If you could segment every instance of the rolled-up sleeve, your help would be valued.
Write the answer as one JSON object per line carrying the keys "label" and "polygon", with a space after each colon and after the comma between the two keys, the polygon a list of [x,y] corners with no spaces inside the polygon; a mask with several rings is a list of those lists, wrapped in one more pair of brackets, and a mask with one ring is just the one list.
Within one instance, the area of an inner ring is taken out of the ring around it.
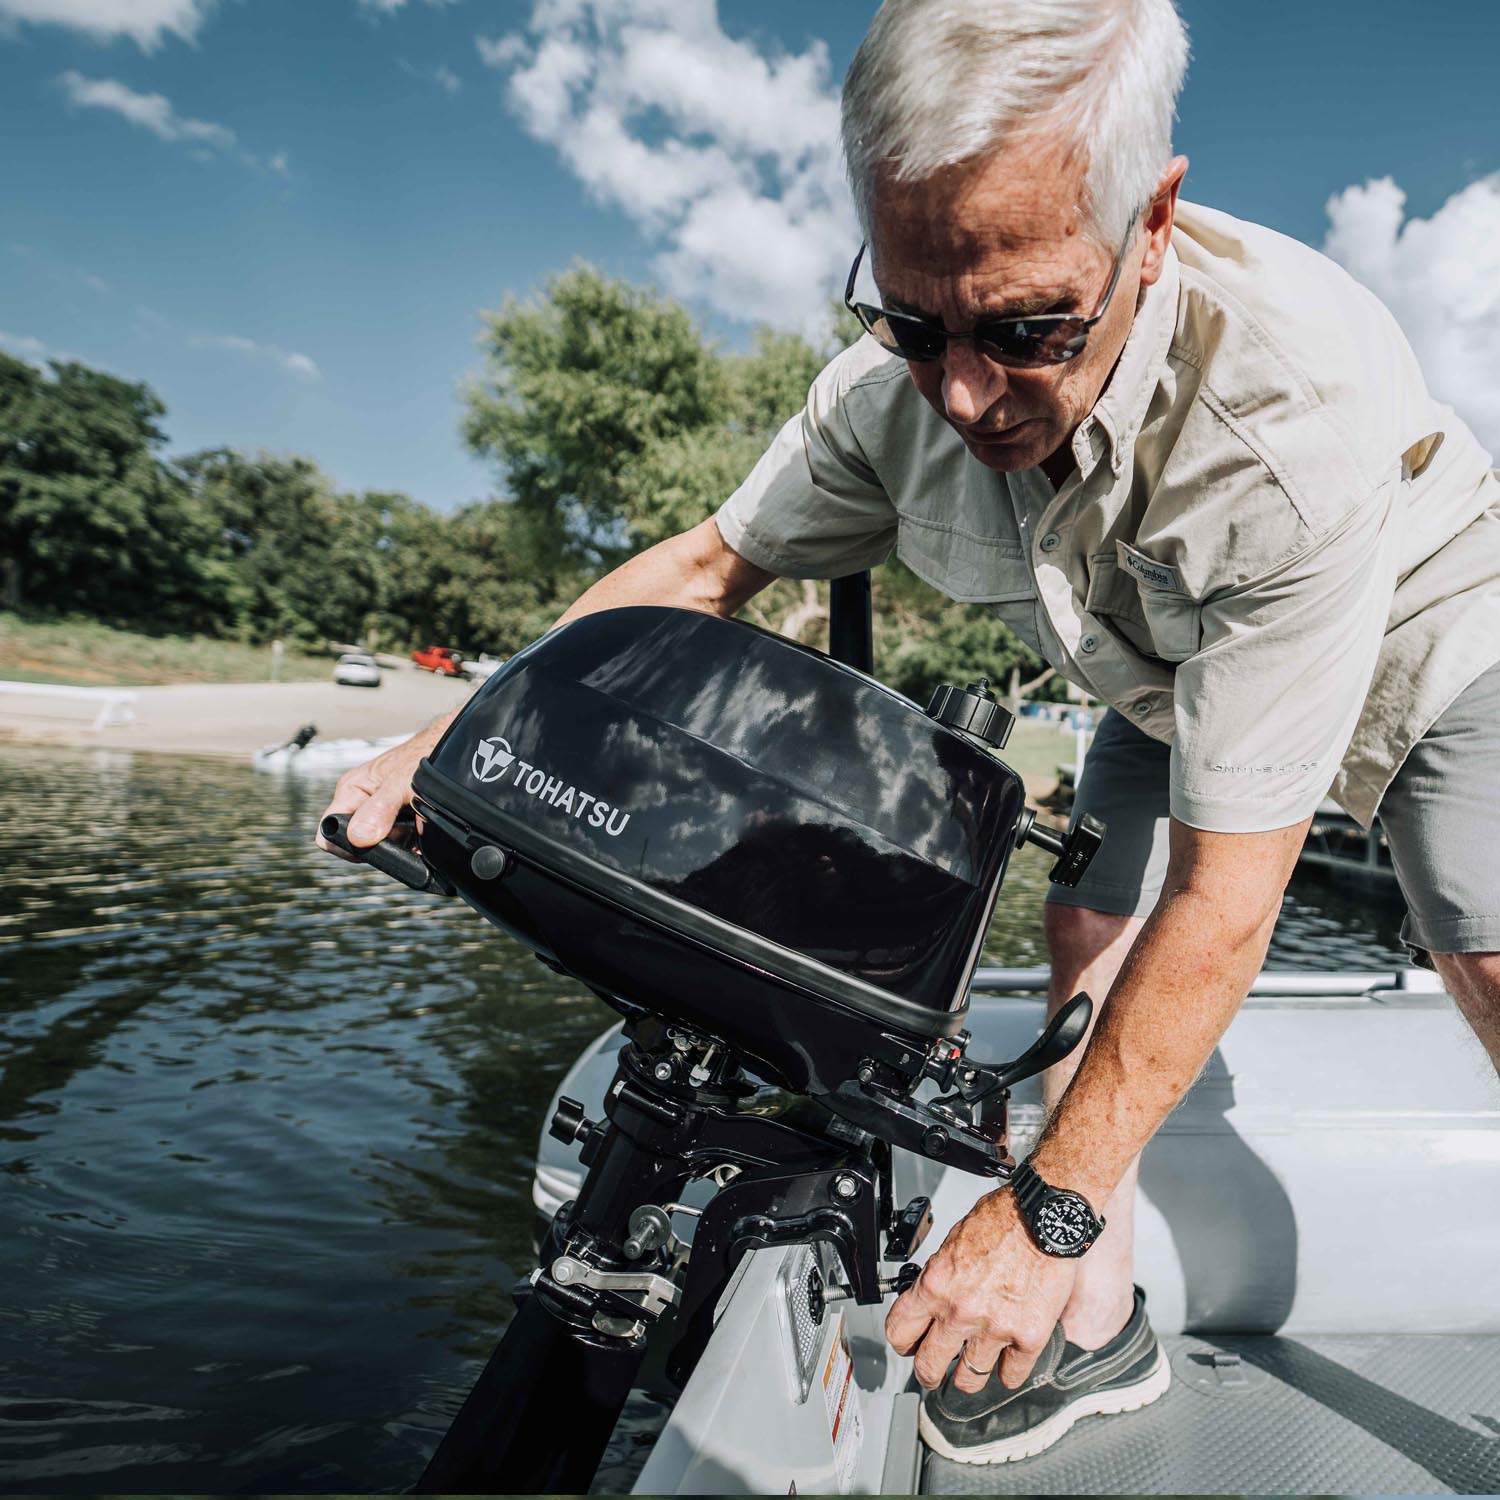
{"label": "rolled-up sleeve", "polygon": [[1259,577],[1208,597],[1202,605],[1200,650],[1178,665],[1174,687],[1175,732],[1171,757],[1171,813],[1189,826],[1215,832],[1261,832],[1289,826],[1313,814],[1330,787],[1358,723],[1383,640],[1395,584],[1395,539],[1390,514],[1400,482],[1379,488],[1327,533]]}
{"label": "rolled-up sleeve", "polygon": [[787,422],[745,481],[716,514],[717,525],[726,543],[751,563],[777,575],[798,578],[835,578],[872,567],[887,558],[897,539],[897,515],[890,498],[867,461],[854,430],[848,406],[856,375],[869,356],[857,345],[834,360],[812,384],[804,411]]}

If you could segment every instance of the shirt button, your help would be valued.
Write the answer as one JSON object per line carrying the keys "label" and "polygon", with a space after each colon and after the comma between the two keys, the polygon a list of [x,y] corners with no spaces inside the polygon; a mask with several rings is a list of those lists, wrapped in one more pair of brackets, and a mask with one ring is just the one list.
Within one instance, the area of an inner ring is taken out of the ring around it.
{"label": "shirt button", "polygon": [[1085,633],[1080,640],[1080,650],[1085,654],[1093,653],[1097,648],[1099,643],[1097,635],[1090,633]]}
{"label": "shirt button", "polygon": [[1145,698],[1136,701],[1133,705],[1133,711],[1138,715],[1145,715],[1151,712],[1153,707],[1152,700]]}
{"label": "shirt button", "polygon": [[1057,549],[1061,542],[1060,536],[1054,532],[1049,532],[1040,539],[1040,548],[1046,552],[1051,552]]}

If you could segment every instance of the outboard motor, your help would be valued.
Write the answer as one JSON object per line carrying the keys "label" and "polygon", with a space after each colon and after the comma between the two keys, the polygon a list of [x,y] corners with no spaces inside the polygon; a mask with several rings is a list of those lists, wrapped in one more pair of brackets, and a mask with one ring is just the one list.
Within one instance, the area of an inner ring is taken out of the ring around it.
{"label": "outboard motor", "polygon": [[[820,1240],[834,1247],[849,1283],[826,1293],[872,1303],[916,1279],[916,1266],[882,1277],[879,1263],[909,1261],[931,1221],[926,1201],[891,1203],[890,1147],[900,1146],[977,1174],[1008,1177],[1005,1103],[1009,1086],[1062,1058],[1085,1034],[1091,1002],[1076,996],[1024,1057],[998,1066],[966,1057],[967,992],[1011,852],[1028,837],[1059,855],[1051,878],[1075,885],[1104,833],[1087,817],[1068,835],[1037,827],[1017,775],[997,757],[1012,720],[983,683],[938,689],[927,712],[852,667],[753,626],[690,611],[644,606],[595,613],[555,630],[504,664],[472,698],[414,777],[418,852],[391,844],[355,851],[331,817],[324,836],[415,887],[450,891],[626,1016],[628,1041],[600,1123],[565,1099],[550,1129],[580,1144],[587,1173],[578,1200],[560,1215],[520,1312],[423,1477],[423,1491],[585,1491],[656,1321],[674,1308],[668,1373],[684,1382],[711,1333],[713,1307],[749,1248]],[[809,1119],[739,1109],[753,1078],[817,1101]],[[719,1186],[686,1248],[672,1228],[681,1188],[697,1177]],[[556,1413],[532,1402],[568,1390],[569,1441],[555,1442]]]}

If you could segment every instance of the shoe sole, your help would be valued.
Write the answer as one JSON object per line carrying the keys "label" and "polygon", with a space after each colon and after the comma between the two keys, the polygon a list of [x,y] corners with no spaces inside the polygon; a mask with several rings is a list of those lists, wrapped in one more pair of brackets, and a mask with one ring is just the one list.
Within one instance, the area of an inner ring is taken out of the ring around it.
{"label": "shoe sole", "polygon": [[1128,1387],[1085,1394],[1035,1428],[995,1442],[955,1448],[929,1420],[924,1405],[919,1414],[919,1433],[930,1450],[943,1458],[963,1464],[990,1464],[1011,1462],[1035,1456],[1058,1442],[1080,1419],[1095,1415],[1112,1415],[1137,1410],[1161,1398],[1171,1383],[1171,1368],[1164,1351],[1159,1347],[1156,1362],[1144,1379]]}

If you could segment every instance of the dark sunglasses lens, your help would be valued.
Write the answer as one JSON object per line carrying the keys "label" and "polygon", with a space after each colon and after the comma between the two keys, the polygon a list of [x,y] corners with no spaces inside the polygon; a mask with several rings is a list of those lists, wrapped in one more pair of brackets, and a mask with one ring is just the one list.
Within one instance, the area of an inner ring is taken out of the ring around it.
{"label": "dark sunglasses lens", "polygon": [[902,316],[870,304],[856,304],[856,311],[866,329],[887,350],[908,359],[925,361],[938,358],[943,352],[945,341],[941,334],[918,319]]}
{"label": "dark sunglasses lens", "polygon": [[1086,319],[1060,317],[1051,319],[1002,320],[979,328],[976,332],[976,342],[982,351],[999,362],[1014,367],[1030,368],[1067,362],[1079,353],[1087,342],[1088,324]]}

